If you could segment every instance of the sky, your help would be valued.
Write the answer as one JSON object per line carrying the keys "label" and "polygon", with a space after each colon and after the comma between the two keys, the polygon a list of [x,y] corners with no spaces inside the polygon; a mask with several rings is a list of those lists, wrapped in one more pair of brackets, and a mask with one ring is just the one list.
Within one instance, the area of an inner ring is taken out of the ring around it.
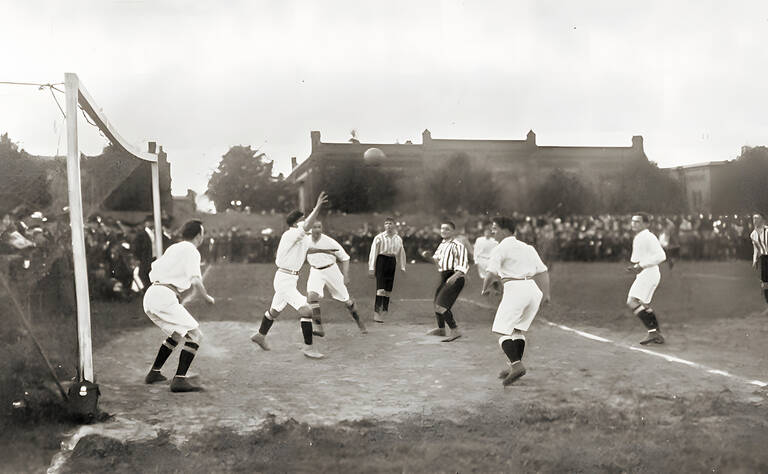
{"label": "sky", "polygon": [[[583,145],[630,146],[632,135],[643,135],[647,157],[664,167],[736,158],[743,146],[768,145],[768,1],[672,1],[478,1],[438,0],[410,1],[170,1],[166,0],[38,1],[0,0],[1,81],[61,83],[65,72],[75,72],[123,137],[145,149],[147,140],[163,145],[172,165],[173,193],[181,196],[190,188],[201,194],[223,154],[233,145],[251,145],[275,161],[276,170],[288,174],[292,155],[303,161],[310,153],[310,130],[320,130],[324,142],[346,142],[354,128],[363,143],[421,142],[421,131],[429,128],[434,138],[521,139],[533,128],[539,145]],[[30,87],[0,85],[0,130],[32,154],[50,155],[66,153],[65,125],[49,91]],[[107,142],[80,119],[80,148],[87,154],[98,154]]]}

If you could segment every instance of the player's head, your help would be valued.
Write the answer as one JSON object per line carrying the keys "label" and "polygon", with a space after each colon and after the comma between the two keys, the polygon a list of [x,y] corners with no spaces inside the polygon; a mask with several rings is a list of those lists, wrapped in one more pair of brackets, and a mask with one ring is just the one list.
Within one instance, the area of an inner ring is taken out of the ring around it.
{"label": "player's head", "polygon": [[204,236],[204,228],[202,222],[199,220],[195,219],[186,222],[181,229],[181,238],[186,241],[193,243],[197,247],[202,243]]}
{"label": "player's head", "polygon": [[294,210],[289,213],[286,217],[286,223],[289,227],[293,227],[298,222],[299,222],[302,217],[304,217],[304,213],[298,210]]}
{"label": "player's head", "polygon": [[491,225],[484,225],[483,229],[483,233],[484,237],[489,238],[492,236],[492,230]]}
{"label": "player's head", "polygon": [[315,221],[313,224],[311,231],[312,237],[316,239],[319,238],[323,231],[323,225],[321,221]]}
{"label": "player's head", "polygon": [[633,231],[640,231],[648,228],[650,223],[650,217],[648,213],[642,212],[633,213],[631,220],[631,226]]}
{"label": "player's head", "polygon": [[443,239],[449,239],[453,237],[455,233],[455,227],[456,229],[455,223],[449,220],[442,220],[440,227],[440,234]]}
{"label": "player's head", "polygon": [[154,216],[151,214],[149,214],[144,217],[143,223],[145,227],[150,227],[154,225]]}
{"label": "player's head", "polygon": [[493,235],[498,236],[496,237],[506,238],[507,236],[514,235],[516,228],[516,223],[514,219],[510,217],[502,216],[497,216],[492,219],[492,223],[491,228]]}
{"label": "player's head", "polygon": [[752,219],[754,227],[759,227],[765,224],[766,221],[764,213],[763,213],[759,211],[755,211],[754,213],[753,211]]}
{"label": "player's head", "polygon": [[389,233],[394,232],[395,228],[395,221],[393,217],[386,217],[384,220],[384,229]]}

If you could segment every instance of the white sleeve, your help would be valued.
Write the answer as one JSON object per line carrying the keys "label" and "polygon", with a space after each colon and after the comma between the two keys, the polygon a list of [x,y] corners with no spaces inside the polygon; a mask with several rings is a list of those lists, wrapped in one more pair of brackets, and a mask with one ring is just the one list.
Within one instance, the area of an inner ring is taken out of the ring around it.
{"label": "white sleeve", "polygon": [[346,261],[350,259],[349,255],[347,253],[341,245],[334,239],[330,237],[326,236],[329,244],[332,248],[335,248],[334,254],[339,261]]}
{"label": "white sleeve", "polygon": [[548,270],[547,266],[544,264],[535,248],[533,246],[529,246],[532,257],[534,262],[535,270],[536,274],[547,272]]}
{"label": "white sleeve", "polygon": [[199,252],[195,247],[191,247],[189,252],[184,252],[183,256],[184,260],[184,264],[185,272],[188,278],[191,279],[195,277],[202,277],[200,265],[201,265],[201,256]]}
{"label": "white sleeve", "polygon": [[494,273],[498,275],[501,268],[503,258],[500,246],[496,246],[491,252],[487,266],[487,272]]}

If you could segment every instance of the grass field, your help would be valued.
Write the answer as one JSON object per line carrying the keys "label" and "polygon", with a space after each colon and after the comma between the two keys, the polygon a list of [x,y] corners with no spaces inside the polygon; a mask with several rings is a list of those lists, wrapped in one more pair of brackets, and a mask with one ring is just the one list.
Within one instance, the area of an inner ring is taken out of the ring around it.
{"label": "grass field", "polygon": [[[269,334],[273,350],[265,353],[248,341],[270,301],[273,266],[265,265],[227,265],[212,268],[206,284],[218,301],[214,308],[195,302],[189,307],[202,323],[206,338],[193,367],[208,391],[198,394],[171,394],[167,386],[145,386],[141,382],[163,336],[140,312],[139,302],[102,308],[97,314],[109,314],[111,323],[95,324],[96,370],[103,394],[100,407],[114,416],[111,422],[98,425],[58,462],[58,472],[503,472],[758,472],[768,470],[768,390],[759,383],[768,381],[768,322],[757,279],[747,263],[683,263],[665,270],[654,303],[668,344],[638,351],[644,328],[623,307],[632,276],[624,273],[622,264],[557,264],[552,272],[553,304],[542,309],[529,334],[525,358],[528,374],[507,389],[495,378],[505,361],[490,330],[496,300],[479,295],[480,283],[474,273],[453,311],[466,336],[447,345],[422,334],[434,324],[430,301],[437,275],[430,265],[414,265],[397,277],[389,322],[382,325],[371,322],[373,287],[362,265],[353,265],[351,291],[363,311],[371,333],[361,336],[341,304],[327,300],[323,305],[327,336],[316,343],[327,359],[314,362],[300,355],[301,338],[295,313],[285,312]],[[34,461],[17,453],[5,467],[34,466]],[[40,450],[41,466],[47,466],[55,449]],[[176,362],[174,354],[165,369],[171,374]]]}

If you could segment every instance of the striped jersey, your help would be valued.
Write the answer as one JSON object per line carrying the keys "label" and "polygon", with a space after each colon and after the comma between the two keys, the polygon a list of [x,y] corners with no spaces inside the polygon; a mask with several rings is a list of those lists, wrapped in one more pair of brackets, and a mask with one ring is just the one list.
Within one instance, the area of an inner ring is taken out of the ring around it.
{"label": "striped jersey", "polygon": [[442,241],[434,253],[433,258],[437,264],[440,272],[447,271],[460,271],[466,274],[469,266],[468,253],[466,247],[460,242],[454,239]]}
{"label": "striped jersey", "polygon": [[750,235],[754,250],[753,257],[753,262],[757,260],[758,257],[764,255],[768,255],[768,226],[764,226],[755,229]]}
{"label": "striped jersey", "polygon": [[390,235],[385,231],[375,236],[372,243],[369,258],[369,270],[374,271],[376,258],[379,254],[390,256],[394,256],[400,264],[401,269],[405,270],[405,262],[406,258],[402,239],[397,233]]}

